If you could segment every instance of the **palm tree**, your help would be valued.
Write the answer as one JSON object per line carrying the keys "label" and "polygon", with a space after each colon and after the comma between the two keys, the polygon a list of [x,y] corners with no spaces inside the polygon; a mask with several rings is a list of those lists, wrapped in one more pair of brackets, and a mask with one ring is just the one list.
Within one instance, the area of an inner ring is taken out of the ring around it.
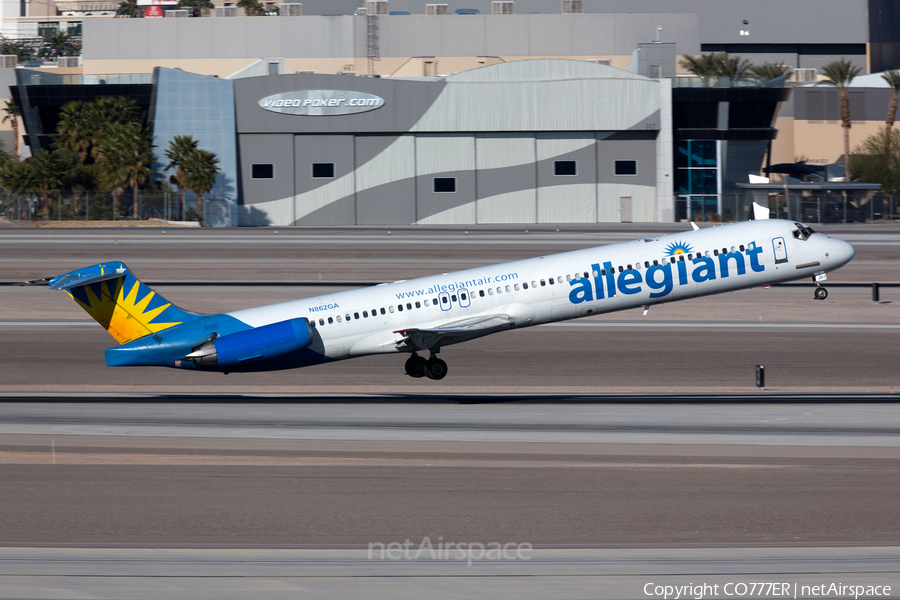
{"label": "palm tree", "polygon": [[738,78],[747,78],[751,72],[752,65],[749,60],[743,59],[739,56],[731,56],[726,53],[720,53],[715,56],[716,75],[721,77]]}
{"label": "palm tree", "polygon": [[749,68],[750,73],[766,81],[768,81],[782,77],[786,77],[791,69],[782,62],[776,63],[770,63],[767,61],[760,65],[754,65]]}
{"label": "palm tree", "polygon": [[65,179],[65,174],[69,171],[68,154],[56,151],[40,151],[27,164],[31,173],[34,189],[38,192],[43,210],[43,221],[50,221],[50,194],[61,189]]}
{"label": "palm tree", "polygon": [[84,118],[89,125],[92,158],[98,162],[102,161],[103,155],[103,145],[106,138],[108,129],[117,124],[140,124],[140,119],[136,104],[133,100],[122,97],[100,97],[86,104]]}
{"label": "palm tree", "polygon": [[13,130],[14,138],[14,157],[17,162],[19,159],[19,124],[18,120],[21,115],[21,111],[16,103],[11,99],[7,99],[3,108],[5,115],[2,119],[2,123],[10,122]]}
{"label": "palm tree", "polygon": [[80,39],[66,32],[58,31],[43,36],[41,55],[51,58],[57,58],[63,56],[78,56],[81,52],[81,43]]}
{"label": "palm tree", "polygon": [[882,73],[882,78],[893,90],[893,95],[889,105],[885,122],[889,132],[894,124],[896,116],[898,101],[898,92],[900,92],[900,71],[896,70],[890,70]]}
{"label": "palm tree", "polygon": [[83,102],[75,101],[66,104],[61,108],[57,124],[56,141],[57,146],[67,148],[77,154],[80,163],[83,167],[91,156],[93,131],[96,123],[90,119],[89,110]]}
{"label": "palm tree", "polygon": [[683,68],[701,79],[703,87],[708,87],[708,78],[718,75],[718,56],[715,52],[710,54],[702,54],[698,56],[691,56],[687,55],[679,61],[679,65]]}
{"label": "palm tree", "polygon": [[220,161],[214,153],[203,149],[196,149],[189,157],[185,166],[186,174],[185,184],[197,196],[197,207],[199,225],[204,226],[204,213],[203,209],[204,195],[212,190],[219,172],[218,165]]}
{"label": "palm tree", "polygon": [[139,6],[136,0],[121,0],[116,10],[116,17],[131,18],[142,18],[144,12],[143,7]]}
{"label": "palm tree", "polygon": [[135,124],[114,124],[108,131],[104,151],[105,158],[104,165],[104,170],[115,174],[112,178],[117,180],[121,177],[133,191],[133,215],[139,218],[139,189],[149,178],[153,174],[150,165],[152,158],[152,141],[149,132]]}
{"label": "palm tree", "polygon": [[845,182],[850,182],[850,152],[849,131],[851,127],[851,121],[848,95],[847,90],[853,80],[862,69],[843,58],[838,61],[831,62],[822,67],[822,72],[827,78],[818,84],[827,85],[837,88],[840,94],[842,127],[844,131],[844,172]]}
{"label": "palm tree", "polygon": [[179,9],[186,9],[191,11],[192,16],[199,17],[202,9],[212,9],[216,6],[209,0],[179,0],[177,7]]}
{"label": "palm tree", "polygon": [[238,0],[236,6],[240,8],[244,8],[247,16],[265,16],[265,9],[259,0]]}
{"label": "palm tree", "polygon": [[165,153],[170,162],[166,167],[166,170],[176,168],[175,178],[175,182],[178,187],[178,199],[175,214],[181,214],[184,206],[184,192],[186,188],[186,172],[185,167],[192,153],[196,151],[198,146],[198,142],[188,135],[176,136],[170,141],[169,146]]}
{"label": "palm tree", "polygon": [[[13,162],[7,162],[0,165],[0,184],[8,193],[14,193],[19,194],[33,189],[33,176],[32,171],[27,163]],[[22,214],[17,214],[17,218],[22,219]],[[21,211],[21,204],[18,209]]]}
{"label": "palm tree", "polygon": [[21,44],[8,41],[4,42],[0,43],[0,54],[5,55],[16,55],[19,62],[33,58],[31,50]]}

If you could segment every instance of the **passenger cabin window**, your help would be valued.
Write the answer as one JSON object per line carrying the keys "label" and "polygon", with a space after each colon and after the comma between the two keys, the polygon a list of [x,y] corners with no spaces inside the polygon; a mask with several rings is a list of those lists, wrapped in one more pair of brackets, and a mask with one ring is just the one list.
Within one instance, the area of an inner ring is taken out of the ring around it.
{"label": "passenger cabin window", "polygon": [[415,305],[417,309],[421,308],[421,305],[419,301],[418,300],[415,304]]}
{"label": "passenger cabin window", "polygon": [[320,318],[319,321],[319,325],[324,326],[325,322],[324,323],[324,319]]}
{"label": "passenger cabin window", "polygon": [[368,316],[368,311],[363,311],[363,318],[368,318],[369,314]]}
{"label": "passenger cabin window", "polygon": [[718,249],[714,249],[713,252],[714,255],[717,256],[719,255],[719,253]]}
{"label": "passenger cabin window", "polygon": [[572,281],[572,277],[571,275],[567,275],[566,278],[567,282],[571,282]]}
{"label": "passenger cabin window", "polygon": [[390,313],[394,313],[394,308],[393,306],[389,306],[388,309]]}
{"label": "passenger cabin window", "polygon": [[427,307],[430,305],[430,301],[427,299],[425,299],[424,302],[424,306]]}
{"label": "passenger cabin window", "polygon": [[333,324],[334,322],[333,317],[328,317],[328,324]]}
{"label": "passenger cabin window", "polygon": [[398,310],[398,311],[402,312],[403,310],[403,305],[401,304],[397,306]]}
{"label": "passenger cabin window", "polygon": [[529,284],[527,282],[523,282],[523,284],[522,285],[525,290],[529,289]]}
{"label": "passenger cabin window", "polygon": [[554,285],[555,283],[555,282],[554,278],[549,278],[548,281],[550,285]]}
{"label": "passenger cabin window", "polygon": [[333,178],[335,177],[335,163],[312,163],[312,178],[316,179]]}
{"label": "passenger cabin window", "polygon": [[541,281],[540,279],[540,284],[542,287],[546,286],[545,281],[543,278]]}
{"label": "passenger cabin window", "polygon": [[360,319],[359,313],[357,312],[353,314],[355,319]]}
{"label": "passenger cabin window", "polygon": [[406,307],[408,310],[412,310],[412,304],[407,302]]}
{"label": "passenger cabin window", "polygon": [[490,295],[494,295],[493,289],[489,288],[488,289],[488,294]]}
{"label": "passenger cabin window", "polygon": [[743,244],[739,246],[740,251],[743,252],[745,251],[745,247]]}
{"label": "passenger cabin window", "polygon": [[336,318],[337,322],[340,323],[342,322],[342,319],[340,315],[339,314]]}
{"label": "passenger cabin window", "polygon": [[505,286],[505,291],[508,293],[512,292],[511,291],[511,287],[508,285]]}
{"label": "passenger cabin window", "polygon": [[479,296],[484,298],[485,294],[484,290],[479,290]]}
{"label": "passenger cabin window", "polygon": [[457,297],[454,293],[452,296],[451,294],[451,301],[453,302],[457,302]]}
{"label": "passenger cabin window", "polygon": [[464,292],[463,291],[460,295],[460,297],[463,301],[467,300],[467,294]]}
{"label": "passenger cabin window", "polygon": [[[519,292],[520,288],[518,284],[514,284],[514,290]],[[527,287],[527,284],[523,284],[526,285]]]}
{"label": "passenger cabin window", "polygon": [[345,315],[345,319],[348,323],[351,319],[351,317],[349,313]]}
{"label": "passenger cabin window", "polygon": [[436,307],[438,304],[438,300],[437,298],[433,298],[432,301],[432,302]]}
{"label": "passenger cabin window", "polygon": [[558,276],[557,282],[561,284],[563,282],[563,278],[562,276]]}

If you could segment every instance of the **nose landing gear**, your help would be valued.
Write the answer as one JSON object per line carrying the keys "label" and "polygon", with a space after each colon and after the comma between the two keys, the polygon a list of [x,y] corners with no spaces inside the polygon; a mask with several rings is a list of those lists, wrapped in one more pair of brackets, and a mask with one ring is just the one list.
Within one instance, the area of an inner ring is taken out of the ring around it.
{"label": "nose landing gear", "polygon": [[822,287],[816,287],[814,294],[814,298],[817,300],[824,300],[828,297],[828,292],[826,288]]}
{"label": "nose landing gear", "polygon": [[409,376],[417,378],[426,377],[433,380],[439,380],[444,378],[448,372],[448,368],[446,362],[438,358],[433,353],[428,360],[414,353],[406,362],[405,367],[406,372]]}

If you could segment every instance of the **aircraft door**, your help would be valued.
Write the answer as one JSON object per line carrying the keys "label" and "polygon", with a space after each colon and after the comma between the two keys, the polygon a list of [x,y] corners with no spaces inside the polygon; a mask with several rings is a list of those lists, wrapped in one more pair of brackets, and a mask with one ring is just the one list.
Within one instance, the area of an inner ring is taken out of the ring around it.
{"label": "aircraft door", "polygon": [[441,310],[445,311],[449,311],[451,307],[450,296],[448,292],[443,292],[439,294],[439,301]]}
{"label": "aircraft door", "polygon": [[471,303],[470,296],[467,290],[463,288],[457,291],[458,299],[458,303],[461,308],[467,308]]}
{"label": "aircraft door", "polygon": [[773,239],[773,246],[775,261],[776,264],[787,262],[787,254],[785,242],[784,238],[778,237]]}

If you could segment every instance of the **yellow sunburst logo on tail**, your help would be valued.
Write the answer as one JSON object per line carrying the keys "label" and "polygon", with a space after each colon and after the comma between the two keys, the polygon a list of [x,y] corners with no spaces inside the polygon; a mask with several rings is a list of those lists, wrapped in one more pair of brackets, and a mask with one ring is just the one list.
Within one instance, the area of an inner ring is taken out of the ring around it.
{"label": "yellow sunburst logo on tail", "polygon": [[[127,283],[124,277],[99,282],[78,288],[76,292],[65,290],[79,305],[99,323],[121,344],[164,330],[179,324],[180,322],[153,323],[172,304],[158,298],[155,303],[156,293],[129,276]],[[126,296],[125,289],[127,284],[131,286]]]}

